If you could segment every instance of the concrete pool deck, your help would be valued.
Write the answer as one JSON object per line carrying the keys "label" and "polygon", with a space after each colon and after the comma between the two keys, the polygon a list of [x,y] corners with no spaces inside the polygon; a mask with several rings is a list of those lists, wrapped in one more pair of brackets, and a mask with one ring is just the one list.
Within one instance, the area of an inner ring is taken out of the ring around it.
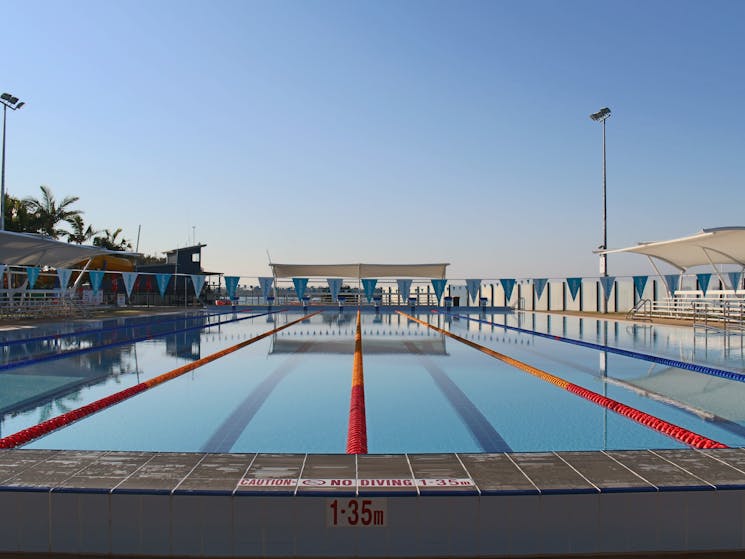
{"label": "concrete pool deck", "polygon": [[683,450],[486,454],[358,455],[230,454],[8,450],[0,452],[0,553],[26,553],[53,555],[200,557],[488,557],[670,554],[732,552],[745,549],[745,449]]}

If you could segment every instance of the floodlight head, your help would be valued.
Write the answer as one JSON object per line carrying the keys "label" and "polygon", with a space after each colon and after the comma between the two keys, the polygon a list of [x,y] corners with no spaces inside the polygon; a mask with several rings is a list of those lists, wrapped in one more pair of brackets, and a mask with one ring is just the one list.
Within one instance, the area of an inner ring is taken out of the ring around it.
{"label": "floodlight head", "polygon": [[21,101],[15,108],[15,109],[19,109],[23,106],[26,105],[24,104],[26,103]]}
{"label": "floodlight head", "polygon": [[603,121],[610,117],[612,111],[606,107],[601,109],[597,112],[590,115],[590,118],[594,121]]}

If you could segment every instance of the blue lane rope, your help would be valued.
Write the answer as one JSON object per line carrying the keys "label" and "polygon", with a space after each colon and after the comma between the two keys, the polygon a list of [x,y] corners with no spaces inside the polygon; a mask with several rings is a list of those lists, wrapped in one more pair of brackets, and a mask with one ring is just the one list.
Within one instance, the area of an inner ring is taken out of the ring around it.
{"label": "blue lane rope", "polygon": [[745,374],[686,362],[613,347],[554,335],[526,329],[496,323],[484,320],[472,318],[465,315],[453,315],[467,320],[528,334],[548,339],[572,344],[588,348],[607,352],[668,366],[741,382],[745,382]]}
{"label": "blue lane rope", "polygon": [[96,334],[124,329],[135,328],[183,320],[195,320],[201,318],[209,318],[226,314],[233,314],[233,311],[225,311],[225,312],[205,314],[199,313],[195,313],[175,318],[171,317],[155,320],[151,320],[143,321],[132,324],[107,327],[76,330],[68,332],[51,334],[27,338],[21,338],[4,341],[0,341],[0,347],[50,340],[55,340],[73,336],[78,336],[91,334]]}
{"label": "blue lane rope", "polygon": [[277,313],[284,311],[278,310],[233,319],[204,325],[200,325],[158,333],[124,339],[109,343],[44,355],[25,360],[14,361],[0,365],[0,371],[3,371],[32,364],[60,359],[92,352],[121,345],[128,344],[171,335],[192,330],[205,329],[230,323]]}

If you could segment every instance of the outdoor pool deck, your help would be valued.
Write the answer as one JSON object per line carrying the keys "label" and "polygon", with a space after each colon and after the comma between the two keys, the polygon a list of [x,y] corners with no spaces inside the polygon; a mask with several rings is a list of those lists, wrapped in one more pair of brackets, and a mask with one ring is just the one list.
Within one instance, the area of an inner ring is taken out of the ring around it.
{"label": "outdoor pool deck", "polygon": [[22,554],[131,557],[136,556],[181,557],[410,557],[601,556],[605,554],[680,556],[699,550],[701,557],[745,549],[745,449],[479,454],[371,455],[233,454],[53,451],[21,449],[0,451],[0,554],[8,557]]}

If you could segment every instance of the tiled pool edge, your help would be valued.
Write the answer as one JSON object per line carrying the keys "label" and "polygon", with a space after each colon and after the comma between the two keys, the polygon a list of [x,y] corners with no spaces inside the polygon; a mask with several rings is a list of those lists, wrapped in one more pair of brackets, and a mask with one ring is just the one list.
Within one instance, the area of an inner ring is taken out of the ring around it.
{"label": "tiled pool edge", "polygon": [[[281,455],[10,450],[0,452],[0,553],[57,553],[106,555],[279,557],[361,556],[366,557],[557,555],[745,550],[745,449],[728,449],[712,451],[685,450],[490,454],[376,455]],[[350,526],[351,507],[366,507],[366,527],[358,515]]]}

